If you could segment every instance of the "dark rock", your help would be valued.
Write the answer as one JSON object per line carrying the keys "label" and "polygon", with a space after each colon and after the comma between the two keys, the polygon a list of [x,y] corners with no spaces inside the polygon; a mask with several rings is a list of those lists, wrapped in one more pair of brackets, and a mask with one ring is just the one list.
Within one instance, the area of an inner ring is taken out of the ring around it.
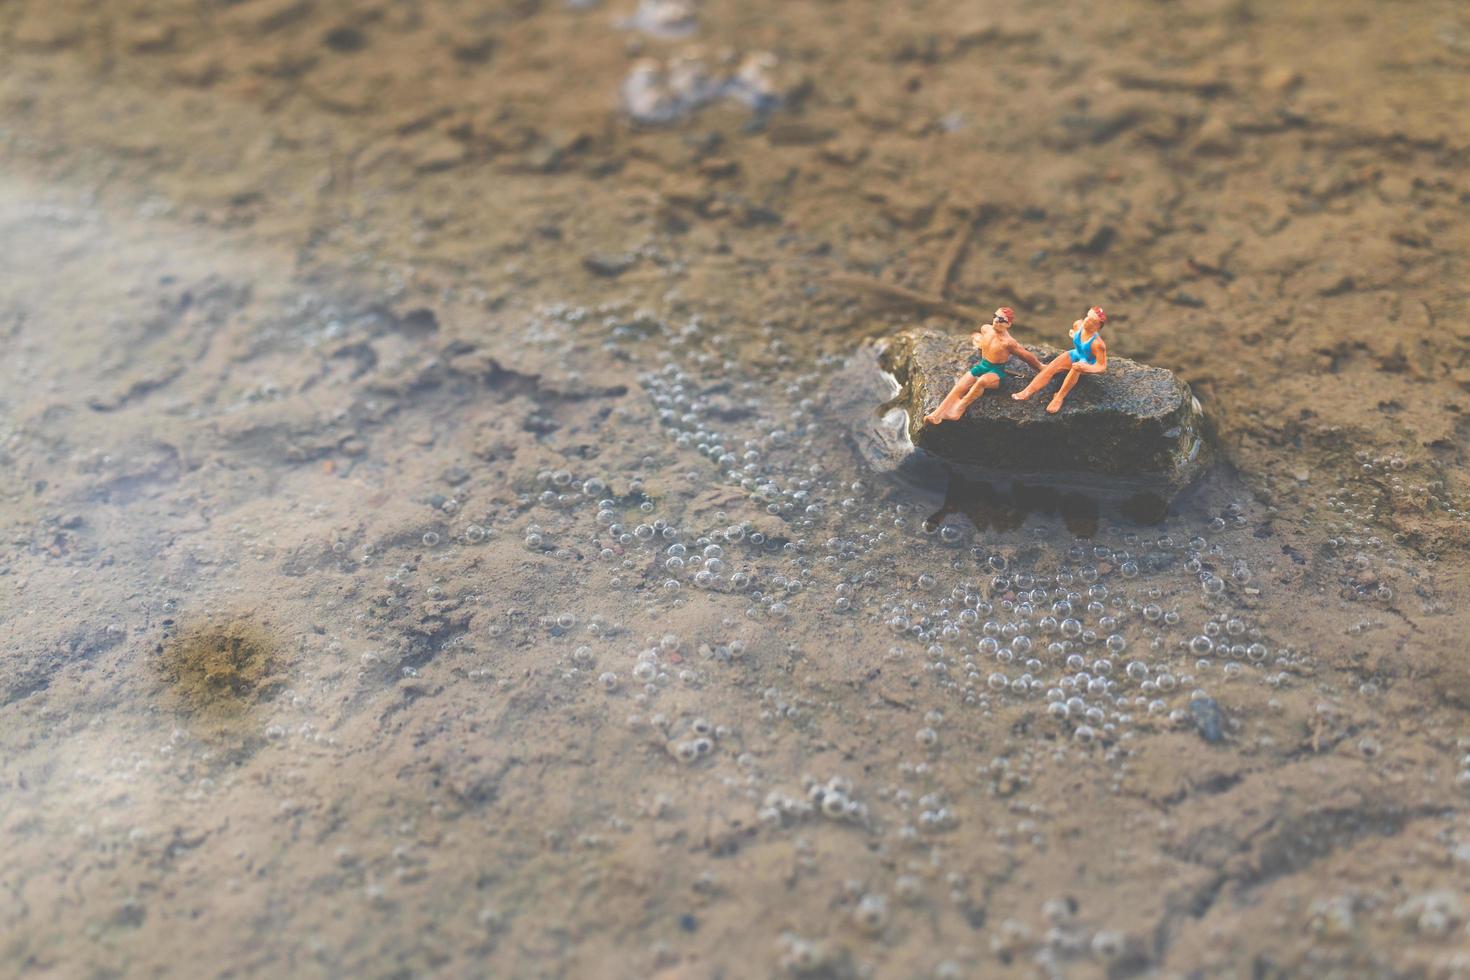
{"label": "dark rock", "polygon": [[468,39],[456,45],[453,50],[453,55],[456,60],[464,64],[471,65],[483,64],[491,60],[498,46],[498,40],[494,36],[487,35]]}
{"label": "dark rock", "polygon": [[1088,229],[1083,238],[1077,245],[1077,250],[1087,254],[1100,254],[1106,251],[1115,240],[1117,236],[1116,230],[1111,224],[1101,223]]}
{"label": "dark rock", "polygon": [[[1010,398],[1034,377],[1031,369],[1013,356],[1007,366],[1012,375],[972,404],[962,419],[929,426],[922,418],[938,406],[957,378],[979,359],[967,336],[921,329],[903,332],[882,349],[881,364],[902,386],[893,403],[907,412],[907,431],[912,445],[969,475],[984,479],[1023,481],[1076,489],[1104,498],[1151,495],[1166,503],[1206,469],[1212,456],[1204,431],[1202,411],[1187,385],[1168,371],[1110,355],[1106,374],[1082,377],[1057,415],[1044,410],[1062,380],[1061,374],[1025,403]],[[1026,345],[1045,364],[1061,352],[1052,348]]]}
{"label": "dark rock", "polygon": [[770,125],[766,131],[766,137],[771,144],[777,146],[809,146],[822,144],[836,137],[838,131],[828,128],[816,126],[800,121],[792,120]]}
{"label": "dark rock", "polygon": [[585,149],[592,143],[590,137],[585,133],[573,131],[557,131],[546,134],[526,151],[524,157],[525,165],[534,172],[550,173],[559,169],[568,157]]}
{"label": "dark rock", "polygon": [[1126,107],[1106,115],[1077,114],[1062,116],[1060,120],[1060,130],[1055,141],[1061,148],[1076,148],[1088,144],[1104,144],[1138,124],[1145,116],[1138,108]]}
{"label": "dark rock", "polygon": [[596,275],[612,278],[619,276],[634,264],[634,257],[627,254],[593,253],[583,257],[583,266]]}
{"label": "dark rock", "polygon": [[431,130],[411,143],[408,148],[416,171],[420,173],[435,173],[451,169],[464,163],[468,157],[468,150],[465,144],[454,138]]}
{"label": "dark rock", "polygon": [[435,333],[440,328],[437,316],[433,310],[425,308],[417,308],[408,311],[398,318],[395,325],[400,332],[413,336],[423,336]]}
{"label": "dark rock", "polygon": [[262,34],[268,34],[281,30],[294,24],[311,14],[314,6],[313,0],[267,0],[258,6],[252,5],[249,9],[255,16],[254,26]]}
{"label": "dark rock", "polygon": [[366,35],[361,31],[349,25],[342,25],[329,30],[323,37],[323,44],[334,51],[341,53],[355,53],[364,49],[368,43]]}
{"label": "dark rock", "polygon": [[1216,702],[1209,697],[1193,699],[1189,705],[1190,718],[1205,741],[1214,744],[1224,740],[1224,713]]}

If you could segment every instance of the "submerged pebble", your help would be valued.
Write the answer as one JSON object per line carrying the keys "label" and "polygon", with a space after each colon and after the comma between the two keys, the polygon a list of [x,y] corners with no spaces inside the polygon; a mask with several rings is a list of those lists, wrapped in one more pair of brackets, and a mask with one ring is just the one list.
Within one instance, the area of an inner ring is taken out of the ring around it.
{"label": "submerged pebble", "polygon": [[1190,700],[1188,709],[1189,715],[1200,736],[1207,742],[1214,744],[1224,740],[1224,715],[1217,703],[1210,697],[1200,697]]}

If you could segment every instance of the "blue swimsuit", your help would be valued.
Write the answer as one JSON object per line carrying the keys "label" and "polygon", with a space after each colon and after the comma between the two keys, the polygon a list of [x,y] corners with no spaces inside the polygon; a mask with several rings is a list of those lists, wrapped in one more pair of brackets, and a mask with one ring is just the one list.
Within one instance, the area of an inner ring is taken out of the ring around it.
{"label": "blue swimsuit", "polygon": [[1071,353],[1071,358],[1074,363],[1081,361],[1090,365],[1096,363],[1096,359],[1091,350],[1093,344],[1099,335],[1095,333],[1083,346],[1082,337],[1083,330],[1079,327],[1073,337],[1073,349]]}

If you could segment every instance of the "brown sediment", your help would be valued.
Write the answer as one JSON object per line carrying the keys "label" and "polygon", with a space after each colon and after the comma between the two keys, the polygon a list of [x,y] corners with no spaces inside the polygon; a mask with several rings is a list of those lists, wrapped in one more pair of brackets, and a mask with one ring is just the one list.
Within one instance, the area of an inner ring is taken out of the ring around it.
{"label": "brown sediment", "polygon": [[[694,35],[661,39],[613,26],[636,2],[14,0],[0,5],[0,825],[0,948],[22,973],[162,975],[827,976],[1448,976],[1463,966],[1465,910],[1446,900],[1470,858],[1464,787],[1470,402],[1466,224],[1467,31],[1460,2],[1080,0],[694,4]],[[1020,342],[1059,345],[1088,304],[1106,306],[1111,353],[1173,370],[1199,397],[1232,465],[1161,527],[1139,528],[1032,485],[940,484],[942,504],[891,492],[841,441],[892,392],[849,382],[833,365],[930,315],[957,345],[1001,303],[1015,306]],[[727,99],[663,126],[631,125],[618,90],[638,59],[705,58],[718,78],[768,49],[785,103],[764,119]],[[1088,740],[1015,683],[1023,671],[1080,698],[1103,676],[1127,695]],[[867,821],[804,813],[811,788],[840,774]],[[1038,621],[1070,615],[1098,634],[1057,653]],[[1220,709],[1217,742],[1190,718],[1196,688]],[[1135,656],[1173,684],[1145,695],[1124,667]],[[860,891],[889,899],[887,927],[859,923]],[[689,757],[695,718],[714,723],[714,750]],[[694,585],[694,558],[726,564],[717,586]],[[1025,634],[1035,646],[1003,665],[998,652]],[[182,624],[153,656],[162,615]],[[1129,647],[1099,667],[1112,629]]]}

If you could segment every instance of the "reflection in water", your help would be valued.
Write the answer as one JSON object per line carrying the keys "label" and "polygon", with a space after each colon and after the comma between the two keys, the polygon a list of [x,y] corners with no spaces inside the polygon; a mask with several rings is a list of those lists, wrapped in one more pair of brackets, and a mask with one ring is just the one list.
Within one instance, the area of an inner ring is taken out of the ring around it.
{"label": "reflection in water", "polygon": [[925,520],[926,527],[935,528],[950,514],[961,514],[969,518],[978,531],[1008,531],[1021,527],[1029,513],[1053,514],[1061,517],[1070,533],[1081,538],[1091,538],[1097,533],[1100,507],[1096,499],[1081,493],[1040,486],[1031,486],[1017,482],[1002,484],[967,478],[951,471],[942,507]]}

